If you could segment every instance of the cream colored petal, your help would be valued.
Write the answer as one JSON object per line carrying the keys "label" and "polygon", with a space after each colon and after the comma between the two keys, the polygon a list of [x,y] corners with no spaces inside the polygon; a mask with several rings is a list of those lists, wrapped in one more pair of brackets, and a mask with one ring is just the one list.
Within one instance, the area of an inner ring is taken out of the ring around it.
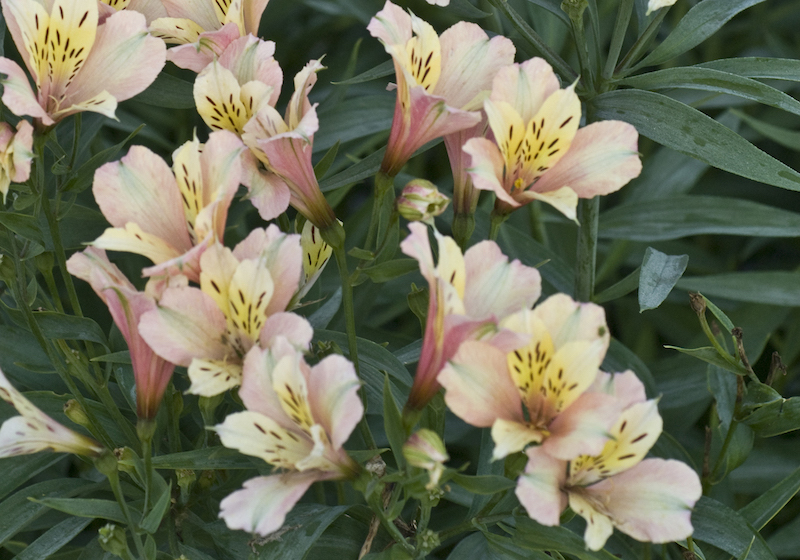
{"label": "cream colored petal", "polygon": [[516,64],[500,69],[494,79],[492,88],[491,99],[495,102],[505,102],[513,106],[525,122],[529,122],[540,109],[545,100],[560,87],[559,82],[551,66],[541,58],[535,57],[520,64]]}
{"label": "cream colored petal", "polygon": [[296,464],[306,458],[312,450],[314,445],[310,437],[300,432],[287,430],[268,417],[256,412],[245,411],[228,415],[222,424],[218,424],[214,428],[224,446],[238,450],[247,455],[258,457],[275,466],[294,470]]}
{"label": "cream colored petal", "polygon": [[152,21],[149,27],[150,32],[153,36],[161,39],[170,44],[182,44],[193,43],[198,40],[199,36],[205,30],[191,19],[181,18],[161,17]]}
{"label": "cream colored petal", "polygon": [[524,450],[530,443],[540,443],[545,435],[539,430],[524,423],[506,420],[499,417],[492,426],[491,433],[495,445],[492,456],[492,460],[497,460],[502,459],[509,455]]}
{"label": "cream colored petal", "polygon": [[229,315],[228,305],[229,297],[229,287],[234,274],[239,264],[238,260],[234,256],[231,250],[217,242],[209,247],[204,253],[200,260],[201,269],[200,280],[201,290],[213,300],[226,317]]}
{"label": "cream colored petal", "polygon": [[54,121],[40,105],[36,95],[31,88],[28,78],[18,64],[4,57],[0,57],[0,74],[5,75],[0,81],[3,86],[2,100],[11,112],[19,116],[27,115],[36,118],[41,118],[44,124],[51,125]]}
{"label": "cream colored petal", "polygon": [[272,384],[275,392],[278,396],[282,407],[285,412],[298,428],[310,436],[312,427],[315,423],[309,403],[308,388],[305,378],[301,371],[301,355],[286,355],[277,362],[272,373]]}
{"label": "cream colored petal", "polygon": [[195,358],[191,362],[188,368],[188,374],[191,384],[186,393],[207,397],[215,396],[240,385],[242,380],[242,363],[232,363],[225,360],[210,360]]}
{"label": "cream colored petal", "polygon": [[434,233],[437,239],[439,251],[436,274],[455,289],[459,302],[452,302],[456,309],[445,311],[449,313],[453,312],[463,314],[463,300],[466,282],[466,267],[464,257],[458,245],[452,237],[440,235],[435,229]]}
{"label": "cream colored petal", "polygon": [[161,0],[169,16],[176,18],[185,18],[195,22],[206,31],[216,29],[220,27],[220,20],[217,14],[217,9],[210,0]]}
{"label": "cream colored petal", "polygon": [[92,246],[108,250],[128,252],[143,255],[158,264],[182,255],[177,249],[167,243],[161,238],[155,235],[144,232],[137,224],[130,222],[123,228],[107,228],[101,236],[92,242]]}
{"label": "cream colored petal", "polygon": [[539,200],[548,204],[560,212],[569,219],[577,223],[577,213],[578,195],[570,187],[564,187],[557,190],[542,193],[532,190],[525,191],[518,198],[519,202],[527,203],[532,200]]}
{"label": "cream colored petal", "polygon": [[53,112],[52,116],[56,121],[74,113],[86,111],[96,112],[110,118],[116,119],[115,113],[117,106],[117,100],[108,92],[103,90],[92,97],[61,108],[57,111]]}
{"label": "cream colored petal", "polygon": [[571,491],[569,494],[569,504],[572,510],[586,520],[587,524],[584,535],[587,548],[597,551],[603,548],[607,540],[613,533],[613,525],[611,519],[606,515],[598,510],[591,501],[586,499],[576,491]]}
{"label": "cream colored petal", "polygon": [[[507,175],[515,178],[520,173],[522,164],[518,167],[513,166],[524,148],[523,143],[526,139],[526,125],[519,114],[511,104],[502,101],[496,102],[486,100],[483,105],[488,118],[488,122],[496,143],[503,155]],[[511,182],[516,180],[512,178]]]}
{"label": "cream colored petal", "polygon": [[352,363],[340,355],[330,355],[311,368],[308,374],[308,391],[309,405],[318,424],[324,428],[330,439],[330,444],[336,451],[342,447],[364,414],[364,408],[358,392],[360,384]]}
{"label": "cream colored petal", "polygon": [[664,7],[671,6],[675,4],[676,0],[649,0],[648,5],[648,9],[646,13],[649,16],[651,12],[658,10]]}
{"label": "cream colored petal", "polygon": [[541,447],[531,446],[526,451],[528,461],[524,472],[518,480],[516,491],[517,496],[530,517],[539,523],[546,526],[554,526],[559,525],[561,514],[567,505],[567,497],[562,488],[565,480],[566,466],[565,462],[554,458],[542,451]]}
{"label": "cream colored petal", "polygon": [[47,54],[49,50],[49,45],[45,39],[49,25],[50,14],[42,3],[34,0],[3,0],[3,14],[18,50],[22,57],[37,86],[41,87],[48,79],[47,68]]}
{"label": "cream colored petal", "polygon": [[199,239],[195,229],[196,218],[205,205],[200,155],[200,144],[196,136],[193,140],[185,143],[173,153],[173,171],[180,192],[189,233],[193,243],[197,243]]}
{"label": "cream colored petal", "polygon": [[[248,259],[240,262],[229,284],[227,304],[232,325],[240,335],[240,339],[246,339],[249,345],[253,344],[257,339],[267,317],[266,310],[274,292],[274,283],[269,271],[263,263]],[[249,350],[249,346],[245,346],[244,351]]]}
{"label": "cream colored petal", "polygon": [[232,72],[215,61],[205,68],[197,77],[194,88],[194,97],[198,112],[209,127],[215,130],[229,130],[238,134],[242,134],[244,126],[248,121],[246,109],[242,102],[241,88]]}
{"label": "cream colored petal", "polygon": [[610,334],[606,325],[605,312],[601,306],[591,303],[581,303],[577,302],[565,294],[556,294],[546,299],[534,308],[533,313],[538,319],[544,322],[553,339],[555,346],[559,348],[568,342],[578,340],[585,340],[589,341],[602,340],[606,349],[610,339]]}

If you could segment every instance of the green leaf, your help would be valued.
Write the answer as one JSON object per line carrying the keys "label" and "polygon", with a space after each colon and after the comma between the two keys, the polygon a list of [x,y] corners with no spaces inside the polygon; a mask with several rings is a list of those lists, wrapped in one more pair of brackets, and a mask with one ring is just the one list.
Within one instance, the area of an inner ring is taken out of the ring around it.
{"label": "green leaf", "polygon": [[362,269],[361,272],[368,276],[374,283],[383,283],[414,271],[418,270],[419,267],[416,259],[404,258],[386,261],[380,264]]}
{"label": "green leaf", "polygon": [[679,22],[671,34],[634,68],[657,65],[667,61],[691,49],[712,35],[733,17],[740,12],[752,6],[760,3],[765,0],[705,0],[695,5]]}
{"label": "green leaf", "polygon": [[791,81],[800,81],[800,60],[792,59],[761,57],[742,57],[735,58],[720,59],[699,64],[695,67],[699,67],[717,70],[749,78],[777,79]]}
{"label": "green leaf", "polygon": [[687,290],[700,292],[706,295],[733,300],[784,306],[800,306],[800,273],[794,272],[770,271],[759,271],[755,272],[742,272],[711,275],[699,277],[684,277],[676,284],[679,288]]}
{"label": "green leaf", "polygon": [[752,412],[740,418],[740,421],[749,426],[761,437],[771,437],[800,429],[800,397],[793,397],[788,399],[781,398],[757,408]]}
{"label": "green leaf", "polygon": [[[724,458],[725,464],[725,468],[719,472],[717,480],[713,481],[715,483],[720,482],[726,475],[742,465],[749,455],[753,447],[754,437],[754,431],[746,425],[741,423],[737,423],[733,425],[734,431]],[[727,436],[727,433],[720,430],[718,433],[720,437]]]}
{"label": "green leaf", "polygon": [[63,460],[67,456],[62,454],[56,454],[38,453],[38,454],[9,457],[0,459],[0,471],[3,475],[0,479],[0,500],[25,482],[39,473]]}
{"label": "green leaf", "polygon": [[749,523],[758,530],[763,529],[775,515],[780,512],[783,508],[800,490],[800,467],[766,492],[739,510],[738,513]]}
{"label": "green leaf", "polygon": [[571,25],[569,18],[565,11],[561,7],[561,0],[527,0],[533,4],[543,8],[560,19],[565,25]]}
{"label": "green leaf", "polygon": [[314,151],[318,152],[334,145],[338,142],[343,143],[367,137],[383,131],[387,131],[391,128],[396,96],[385,92],[381,94],[352,97],[327,110],[319,111],[320,131],[314,135]]}
{"label": "green leaf", "polygon": [[348,85],[362,83],[385,77],[392,76],[394,73],[394,65],[393,60],[390,59],[360,74],[346,80],[337,82],[330,82],[335,85]]}
{"label": "green leaf", "polygon": [[792,150],[800,151],[800,132],[773,125],[756,119],[740,111],[731,110],[732,113],[756,131],[766,138]]}
{"label": "green leaf", "polygon": [[691,349],[687,349],[669,345],[665,345],[664,348],[676,350],[682,353],[704,361],[736,374],[744,376],[748,374],[748,370],[740,364],[735,365],[729,362],[719,355],[716,349],[712,347],[704,347]]}
{"label": "green leaf", "polygon": [[721,324],[726,330],[730,335],[734,329],[734,325],[730,318],[720,309],[715,304],[702,294],[700,294],[703,298],[705,302],[707,308]]}
{"label": "green leaf", "polygon": [[693,538],[710,544],[738,558],[749,548],[748,560],[777,560],[759,533],[740,515],[721,503],[703,496],[695,505],[692,517],[692,523],[694,527]]}
{"label": "green leaf", "polygon": [[20,553],[14,557],[17,560],[41,560],[49,557],[67,544],[82,531],[92,520],[72,517],[60,522],[49,529],[29,545]]}
{"label": "green leaf", "polygon": [[89,318],[48,311],[32,313],[46,338],[51,339],[82,340],[96,342],[108,348],[109,344],[104,332],[96,322]]}
{"label": "green leaf", "polygon": [[560,254],[549,249],[536,241],[528,234],[514,227],[506,222],[501,228],[498,238],[498,243],[508,257],[518,259],[525,265],[538,267],[543,279],[550,283],[557,291],[569,294],[573,293],[575,283],[572,267],[568,265]]}
{"label": "green leaf", "polygon": [[91,359],[90,361],[97,362],[102,362],[124,364],[128,365],[132,364],[130,355],[130,351],[126,350],[102,355]]}
{"label": "green leaf", "polygon": [[342,291],[340,286],[330,297],[324,304],[311,315],[308,319],[314,329],[325,329],[338,311],[341,306],[342,298]]}
{"label": "green leaf", "polygon": [[640,313],[646,310],[657,308],[667,297],[687,267],[689,259],[688,255],[673,256],[662,253],[649,246],[645,253],[641,267],[638,296]]}
{"label": "green leaf", "polygon": [[800,213],[745,200],[725,197],[705,196],[677,196],[672,198],[623,204],[601,214],[598,234],[600,238],[625,239],[650,242],[677,239],[688,236],[706,234],[721,234],[741,236],[774,237],[800,237]]}
{"label": "green leaf", "polygon": [[641,75],[627,78],[620,81],[622,84],[646,90],[676,89],[688,89],[714,92],[732,95],[773,107],[795,114],[800,116],[800,102],[789,95],[779,90],[752,79],[714,69],[697,67],[678,67],[655,71]]}
{"label": "green leaf", "polygon": [[510,489],[516,487],[516,481],[507,478],[503,476],[492,475],[474,476],[457,473],[451,477],[451,480],[473,494],[487,495],[505,491]]}
{"label": "green leaf", "polygon": [[335,160],[341,142],[337,140],[329,149],[323,157],[314,167],[315,178],[319,179],[325,176],[325,175]]}
{"label": "green leaf", "polygon": [[155,534],[158,529],[163,518],[167,512],[171,503],[171,481],[163,490],[159,498],[151,510],[141,522],[140,527],[149,534]]}
{"label": "green leaf", "polygon": [[332,176],[320,181],[320,188],[322,192],[327,192],[353,184],[360,182],[374,175],[379,171],[381,163],[383,159],[385,148],[381,149],[360,160],[359,162],[340,172]]}
{"label": "green leaf", "polygon": [[402,452],[402,448],[406,440],[406,435],[401,414],[397,404],[392,393],[388,374],[386,375],[384,384],[383,401],[384,429],[399,470],[405,467],[405,458]]}
{"label": "green leaf", "polygon": [[97,499],[61,498],[46,498],[32,501],[41,504],[49,508],[63,512],[73,516],[85,518],[99,518],[123,524],[127,523],[124,515],[119,505],[116,501]]}
{"label": "green leaf", "polygon": [[514,536],[514,544],[523,548],[536,551],[554,550],[573,555],[581,560],[613,560],[617,557],[604,550],[596,552],[587,549],[584,540],[579,536],[566,528],[558,526],[550,527],[543,526],[527,517],[517,516],[517,530]]}
{"label": "green leaf", "polygon": [[612,337],[608,350],[601,366],[603,371],[612,372],[621,372],[628,369],[632,369],[645,386],[647,395],[652,398],[658,395],[658,391],[656,387],[656,383],[652,373],[645,363],[633,352],[617,339]]}
{"label": "green leaf", "polygon": [[[180,469],[205,470],[252,469],[256,463],[248,457],[235,450],[220,446],[216,446],[189,451],[157,456],[152,458],[153,468],[175,470]],[[132,461],[120,461],[126,465],[133,465]]]}
{"label": "green leaf", "polygon": [[329,507],[315,504],[302,504],[295,507],[287,516],[284,528],[280,533],[280,538],[276,538],[262,547],[258,547],[258,557],[266,559],[272,558],[283,560],[304,560],[309,552],[332,523],[348,510],[348,506]]}
{"label": "green leaf", "polygon": [[97,153],[81,166],[76,173],[66,184],[63,190],[65,192],[80,192],[92,185],[94,174],[97,169],[102,165],[114,159],[121,149],[125,146],[146,126],[142,124],[129,133],[127,137],[122,141]]}
{"label": "green leaf", "polygon": [[[592,101],[598,119],[619,119],[634,125],[641,134],[661,144],[728,172],[763,183],[794,191],[800,190],[800,174],[757,148],[723,125],[697,110],[661,94],[638,90],[618,90],[600,95]],[[705,0],[701,5],[711,0]]]}
{"label": "green leaf", "polygon": [[36,219],[28,215],[4,211],[0,213],[0,223],[16,234],[24,238],[35,242],[42,246],[45,246],[44,237]]}
{"label": "green leaf", "polygon": [[135,100],[153,106],[175,109],[193,109],[195,106],[192,83],[162,72],[146,90],[134,97]]}
{"label": "green leaf", "polygon": [[639,282],[641,267],[636,267],[638,268],[621,280],[597,294],[592,298],[593,302],[600,304],[615,300],[632,292],[639,287]]}

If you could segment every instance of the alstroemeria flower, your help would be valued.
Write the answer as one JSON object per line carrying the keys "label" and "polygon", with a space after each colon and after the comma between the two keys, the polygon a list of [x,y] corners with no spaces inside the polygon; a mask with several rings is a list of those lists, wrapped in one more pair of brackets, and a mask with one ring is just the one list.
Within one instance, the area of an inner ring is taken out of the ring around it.
{"label": "alstroemeria flower", "polygon": [[610,341],[603,308],[592,303],[580,304],[563,294],[555,294],[530,310],[525,309],[501,322],[501,326],[525,335],[525,342],[509,352],[480,341],[465,341],[437,378],[445,388],[445,400],[449,408],[466,422],[479,427],[491,427],[495,447],[492,458],[498,459],[522,450],[531,443],[540,443],[543,451],[566,461],[582,454],[600,452],[608,438],[608,432],[619,411],[613,398],[601,392],[587,391],[594,382]]}
{"label": "alstroemeria flower", "polygon": [[429,284],[429,304],[421,354],[411,392],[406,407],[413,410],[421,410],[440,388],[437,377],[447,361],[453,357],[461,344],[466,340],[480,338],[508,352],[525,342],[510,330],[497,328],[500,320],[521,309],[531,307],[541,294],[541,279],[537,270],[524,265],[517,260],[510,262],[494,241],[485,241],[474,245],[463,255],[453,239],[439,234],[434,230],[438,243],[438,264],[434,264],[426,226],[418,222],[408,224],[411,233],[401,244],[401,251],[418,260],[421,272]]}
{"label": "alstroemeria flower", "polygon": [[646,400],[643,386],[632,372],[613,375],[616,397],[624,409],[610,431],[611,438],[599,454],[579,456],[569,463],[553,458],[541,446],[527,449],[528,461],[525,473],[518,480],[517,495],[531,517],[544,525],[557,525],[561,513],[567,504],[587,521],[585,540],[589,549],[600,550],[611,535],[614,527],[640,541],[663,543],[684,539],[692,534],[691,509],[703,493],[697,474],[685,464],[676,460],[644,459],[662,431],[662,423],[655,400]]}
{"label": "alstroemeria flower", "polygon": [[199,260],[202,253],[209,245],[223,238],[228,209],[240,183],[241,173],[240,153],[245,148],[235,134],[225,131],[211,133],[207,143],[201,146],[197,139],[186,143],[173,153],[173,170],[158,156],[145,147],[135,145],[121,161],[105,164],[96,171],[92,191],[101,211],[113,227],[107,230],[92,244],[103,249],[136,253],[147,257],[156,265],[142,270],[145,276],[182,273],[195,282],[199,280]]}
{"label": "alstroemeria flower", "polygon": [[20,183],[29,179],[31,169],[33,134],[33,127],[23,119],[17,124],[16,131],[6,122],[0,123],[0,191],[3,197],[4,205],[11,182]]}
{"label": "alstroemeria flower", "polygon": [[33,453],[46,450],[57,452],[73,453],[89,457],[97,457],[102,453],[104,448],[91,438],[79,434],[58,423],[43,412],[12,386],[1,370],[0,372],[0,398],[15,407],[21,416],[14,416],[5,421],[0,428],[0,458]]}
{"label": "alstroemeria flower", "polygon": [[16,45],[37,87],[38,95],[33,92],[25,72],[12,60],[0,57],[0,73],[7,77],[0,81],[4,87],[2,101],[14,114],[32,116],[48,126],[78,111],[94,111],[113,118],[118,101],[129,99],[147,88],[157,76],[165,62],[165,47],[162,41],[148,35],[144,16],[135,12],[119,12],[107,18],[102,24],[98,24],[98,3],[94,0],[2,0],[3,15]]}
{"label": "alstroemeria flower", "polygon": [[187,368],[192,384],[188,392],[205,396],[213,396],[240,384],[242,377],[242,365],[245,354],[259,341],[266,348],[274,335],[282,334],[298,348],[307,349],[313,333],[299,316],[284,312],[299,286],[302,272],[302,253],[297,235],[282,234],[275,224],[266,229],[256,229],[232,251],[218,243],[209,247],[200,258],[200,288],[190,287],[167,289],[160,300],[158,309],[144,315],[139,325],[144,337],[159,355]]}
{"label": "alstroemeria flower", "polygon": [[249,35],[257,36],[261,18],[269,0],[237,0],[233,1],[201,0],[161,0],[169,17],[157,19],[151,23],[150,30],[154,35],[163,39],[166,43],[180,45],[169,50],[166,58],[180,67],[199,72],[224,51],[227,46],[237,39]]}
{"label": "alstroemeria flower", "polygon": [[394,61],[397,83],[397,101],[388,146],[381,168],[388,176],[395,176],[415,151],[433,139],[475,126],[481,121],[480,109],[483,99],[490,88],[492,78],[498,69],[513,62],[515,50],[512,42],[503,36],[490,39],[477,24],[460,22],[445,31],[440,37],[428,23],[405,11],[387,0],[385,7],[369,22],[368,31],[382,42]]}
{"label": "alstroemeria flower", "polygon": [[675,4],[676,0],[649,0],[646,15],[648,15],[652,12],[668,6]]}
{"label": "alstroemeria flower", "polygon": [[468,141],[463,149],[471,158],[470,174],[476,188],[495,192],[497,199],[495,211],[505,215],[521,205],[537,199],[548,203],[571,219],[575,219],[578,198],[590,198],[616,191],[641,172],[641,163],[637,153],[638,133],[632,125],[619,121],[603,121],[578,129],[581,117],[581,105],[573,86],[560,90],[558,80],[549,64],[537,57],[523,63],[504,68],[496,75],[491,96],[484,104],[493,139],[475,138]]}
{"label": "alstroemeria flower", "polygon": [[[321,230],[325,231],[338,225],[335,215],[319,188],[311,160],[313,145],[313,137],[319,126],[316,110],[316,104],[312,105],[307,97],[317,79],[316,73],[325,67],[317,60],[311,60],[294,78],[294,91],[283,118],[272,105],[265,104],[244,127],[243,140],[267,169],[281,179],[271,186],[276,189],[289,189],[291,205]],[[254,203],[264,216],[261,206],[254,199]],[[283,195],[272,194],[276,199]]]}
{"label": "alstroemeria flower", "polygon": [[[204,68],[196,78],[194,86],[194,97],[198,112],[209,127],[215,130],[225,129],[241,136],[247,123],[266,105],[273,106],[277,103],[282,87],[283,73],[274,57],[275,43],[261,40],[250,35],[233,41],[216,60]],[[242,153],[243,171],[242,181],[250,191],[250,199],[264,220],[274,219],[288,208],[290,200],[290,190],[281,178],[263,167],[252,151]],[[257,148],[251,145],[262,160],[266,158]]]}
{"label": "alstroemeria flower", "polygon": [[137,416],[141,419],[151,420],[155,418],[165,391],[171,378],[175,365],[156,355],[140,334],[138,324],[143,313],[156,309],[156,302],[164,286],[156,281],[150,281],[145,292],[139,292],[116,266],[110,263],[104,250],[93,247],[89,247],[82,252],[73,254],[66,264],[71,274],[89,283],[100,298],[108,307],[114,321],[128,344],[136,384],[137,406]]}
{"label": "alstroemeria flower", "polygon": [[303,253],[303,275],[300,287],[298,291],[293,298],[290,307],[294,307],[307,293],[315,283],[324,270],[332,255],[333,249],[321,236],[318,228],[309,221],[306,221],[301,232],[301,246]]}
{"label": "alstroemeria flower", "polygon": [[254,478],[244,483],[244,488],[228,496],[220,504],[220,515],[231,529],[239,529],[266,535],[280,528],[288,512],[314,481],[349,478],[354,475],[357,467],[342,448],[365,411],[358,393],[359,382],[352,364],[342,356],[330,355],[311,368],[284,338],[278,336],[270,350],[254,348],[248,353],[244,366],[244,378],[239,394],[248,410],[230,415],[215,428],[223,445],[262,459],[285,472]]}

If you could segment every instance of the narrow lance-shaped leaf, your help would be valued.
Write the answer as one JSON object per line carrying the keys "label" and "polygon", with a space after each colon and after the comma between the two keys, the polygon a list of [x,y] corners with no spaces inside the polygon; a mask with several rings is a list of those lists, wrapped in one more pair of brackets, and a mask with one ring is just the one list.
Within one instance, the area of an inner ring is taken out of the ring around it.
{"label": "narrow lance-shaped leaf", "polygon": [[642,264],[639,279],[639,291],[638,296],[640,312],[658,307],[667,297],[687,267],[689,259],[688,255],[673,256],[662,253],[648,246]]}

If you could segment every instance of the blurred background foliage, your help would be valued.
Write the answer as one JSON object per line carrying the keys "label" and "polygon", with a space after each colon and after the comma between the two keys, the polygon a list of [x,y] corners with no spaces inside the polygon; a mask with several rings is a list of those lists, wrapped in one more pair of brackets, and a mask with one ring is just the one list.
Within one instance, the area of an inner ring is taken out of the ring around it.
{"label": "blurred background foliage", "polygon": [[[800,199],[797,178],[782,179],[784,188],[755,181],[703,154],[707,143],[718,145],[745,168],[757,169],[749,153],[716,128],[671,109],[681,104],[697,110],[792,169],[800,170],[800,4],[795,0],[730,2],[751,5],[702,43],[657,65],[637,68],[616,91],[653,91],[676,103],[653,113],[638,96],[601,97],[587,105],[587,114],[604,118],[643,119],[652,125],[640,129],[641,177],[601,202],[595,300],[604,305],[615,341],[605,365],[610,370],[633,368],[659,400],[666,432],[653,451],[660,456],[682,458],[701,471],[707,426],[711,426],[711,457],[720,450],[736,397],[736,377],[729,372],[663,346],[693,348],[708,345],[686,293],[700,290],[743,330],[744,349],[758,377],[765,382],[774,352],[778,352],[787,371],[774,377],[773,387],[785,398],[800,396]],[[371,17],[382,8],[381,0],[271,0],[261,24],[260,37],[274,41],[286,84],[278,107],[284,106],[292,90],[290,79],[309,59],[323,57],[325,67],[311,96],[319,104],[320,130],[313,145],[318,161],[336,146],[335,158],[321,179],[322,186],[348,232],[349,246],[361,246],[370,213],[371,173],[356,175],[353,169],[376,169],[380,155],[367,159],[386,145],[395,99],[386,86],[394,77],[389,57],[365,29]],[[240,485],[256,463],[240,457],[225,464],[233,470],[197,473],[210,478],[193,499],[193,506],[178,519],[187,558],[356,558],[371,518],[365,507],[342,510],[308,503],[294,510],[286,526],[297,526],[312,520],[306,540],[252,543],[248,534],[227,531],[216,517],[216,501]],[[209,132],[192,105],[192,74],[168,64],[158,81],[145,93],[120,105],[117,122],[92,114],[81,115],[79,165],[102,153],[105,161],[125,154],[129,137],[166,157],[195,133],[203,141]],[[412,373],[421,338],[420,322],[409,310],[408,293],[426,284],[417,272],[375,282],[367,281],[355,288],[359,336],[373,342],[362,359],[390,360]],[[800,437],[797,431],[764,438],[742,425],[709,497],[737,511],[799,469]],[[532,205],[515,212],[501,231],[499,243],[506,253],[530,265],[540,265],[545,293],[574,291],[577,226],[553,210]],[[60,411],[66,391],[34,340],[7,306],[0,327],[0,366],[20,388],[42,392],[34,402],[70,426]],[[446,10],[415,0],[398,2],[442,31],[459,20],[475,21],[491,34],[503,34],[515,41],[518,62],[538,54],[514,26],[485,0],[453,0]],[[66,521],[64,515],[26,499],[0,501],[0,559],[9,558],[50,527]],[[579,67],[568,21],[557,0],[509,0],[509,4],[573,68]],[[62,225],[70,251],[97,237],[107,225],[91,197],[91,172],[98,162],[74,180]],[[683,67],[740,57],[789,58],[782,74],[754,60],[749,76],[777,91],[766,104],[759,91],[696,77]],[[43,485],[55,477],[75,477],[89,465],[47,454],[0,461],[9,482],[0,477],[0,497],[10,494],[19,479]],[[742,558],[800,559],[800,499],[794,498],[764,527],[762,534],[774,555],[749,547]],[[484,558],[536,558],[478,531],[462,541],[449,541],[433,557],[466,560]],[[444,192],[451,192],[452,180],[444,146],[436,142],[410,161],[395,183],[401,186],[415,176],[430,179]],[[453,464],[480,465],[480,432],[448,414],[446,440]],[[652,272],[655,258],[665,267],[686,268],[665,300],[642,312],[641,278]],[[300,310],[331,331],[345,331],[339,313],[330,320],[323,304],[336,292],[338,278],[332,265],[307,300],[320,300]],[[620,0],[591,1],[588,37],[606,53]],[[112,328],[108,312],[85,284],[78,283],[85,313],[110,334],[110,350],[124,350],[124,341]],[[225,244],[231,246],[263,222],[247,201],[233,205]],[[103,557],[92,528],[84,532],[87,547],[68,546],[52,558],[87,560]],[[678,0],[659,28],[655,44],[662,42],[699,1]],[[638,0],[622,49],[623,56],[655,16],[645,16],[646,0]],[[196,405],[186,396],[182,438],[206,438]],[[455,487],[439,509],[443,519],[460,519],[470,506]],[[649,558],[650,552],[617,535],[608,548],[628,558]],[[381,432],[381,374],[374,369],[369,412]],[[491,198],[484,192],[472,242],[487,238]],[[133,381],[127,365],[114,365],[118,401],[123,403]],[[115,260],[136,283],[144,262],[134,255]],[[22,189],[11,196],[13,212],[25,214],[33,201]],[[75,119],[58,126],[62,146],[71,146]],[[345,347],[344,336],[326,332],[316,336],[327,343]],[[677,558],[675,550],[655,546],[654,557]],[[451,212],[436,220],[440,231],[449,232]],[[401,371],[394,377],[400,392],[410,378]],[[647,74],[660,69],[678,69],[662,79]],[[44,249],[32,241],[26,248],[32,258]],[[7,33],[5,55],[18,56]],[[372,549],[379,551],[389,540],[381,534]],[[326,483],[322,496],[335,494],[334,483]],[[724,328],[709,314],[712,332]],[[11,407],[1,406],[0,417],[12,416]],[[185,378],[177,375],[177,389],[186,389]],[[51,154],[55,170],[59,154]]]}

